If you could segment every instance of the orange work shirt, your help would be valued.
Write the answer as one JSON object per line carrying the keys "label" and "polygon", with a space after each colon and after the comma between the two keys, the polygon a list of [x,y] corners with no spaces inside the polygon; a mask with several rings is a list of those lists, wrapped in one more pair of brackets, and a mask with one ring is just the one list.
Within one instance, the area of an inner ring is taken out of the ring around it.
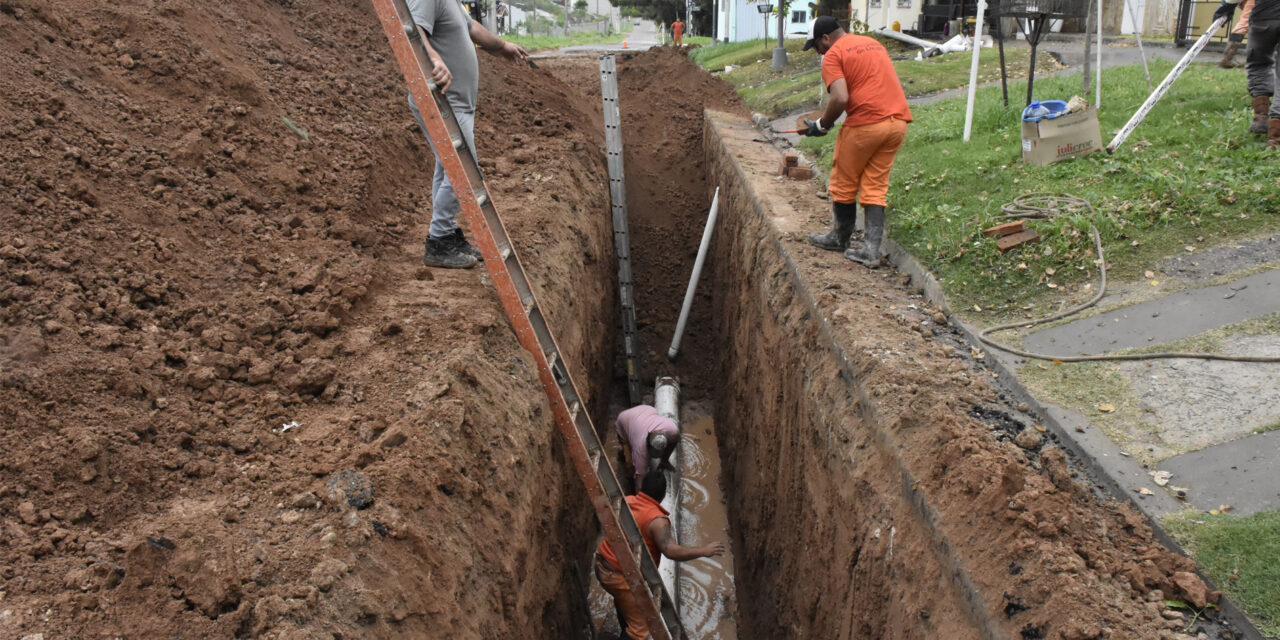
{"label": "orange work shirt", "polygon": [[[643,538],[656,564],[660,562],[662,557],[660,551],[650,536],[648,530],[649,525],[653,520],[669,516],[669,512],[663,508],[661,504],[646,494],[640,493],[625,498],[637,523]],[[615,554],[607,539],[602,541],[596,552],[613,568],[621,570]]]}
{"label": "orange work shirt", "polygon": [[891,117],[908,122],[912,121],[910,110],[899,80],[885,47],[873,38],[852,34],[846,34],[838,39],[829,49],[822,59],[821,73],[824,84],[829,90],[832,83],[841,78],[845,79],[849,95],[845,122],[845,126],[858,126],[878,122]]}
{"label": "orange work shirt", "polygon": [[675,21],[672,25],[673,34],[677,35],[681,35],[684,29],[684,23],[681,21]]}

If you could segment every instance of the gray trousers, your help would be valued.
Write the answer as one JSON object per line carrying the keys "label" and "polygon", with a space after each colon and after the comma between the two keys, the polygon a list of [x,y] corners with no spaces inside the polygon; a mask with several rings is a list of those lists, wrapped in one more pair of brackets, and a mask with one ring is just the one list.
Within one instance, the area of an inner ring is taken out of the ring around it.
{"label": "gray trousers", "polygon": [[[428,141],[436,155],[435,167],[432,185],[432,218],[428,236],[435,238],[441,238],[452,234],[458,227],[456,219],[460,204],[445,172],[434,145],[428,136]],[[454,107],[454,115],[463,133],[468,147],[475,157],[474,130],[475,111],[460,110]],[[422,131],[426,136],[426,125],[411,95],[408,101],[411,110]]]}
{"label": "gray trousers", "polygon": [[[1247,85],[1250,96],[1275,96],[1275,88],[1280,82],[1280,66],[1276,65],[1277,49],[1280,45],[1280,20],[1259,21],[1251,22],[1249,30],[1245,67],[1247,74]],[[1268,116],[1273,119],[1280,119],[1280,98],[1273,98]]]}

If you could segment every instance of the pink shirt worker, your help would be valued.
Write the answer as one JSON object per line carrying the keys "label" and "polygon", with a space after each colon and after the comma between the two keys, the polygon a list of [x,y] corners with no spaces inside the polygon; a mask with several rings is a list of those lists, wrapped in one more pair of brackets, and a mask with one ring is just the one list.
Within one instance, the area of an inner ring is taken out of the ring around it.
{"label": "pink shirt worker", "polygon": [[669,458],[680,438],[680,432],[674,422],[661,416],[654,407],[647,405],[639,405],[619,413],[615,423],[615,430],[624,446],[629,449],[635,477],[640,478],[647,472],[649,458],[662,458],[661,467],[669,467]]}

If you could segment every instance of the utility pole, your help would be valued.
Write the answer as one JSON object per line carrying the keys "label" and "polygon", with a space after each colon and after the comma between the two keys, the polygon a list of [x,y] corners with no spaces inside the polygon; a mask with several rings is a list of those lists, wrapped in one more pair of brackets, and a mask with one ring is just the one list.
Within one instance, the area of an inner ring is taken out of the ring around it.
{"label": "utility pole", "polygon": [[567,36],[570,34],[569,26],[570,10],[570,0],[564,0],[565,14],[565,18],[564,35]]}
{"label": "utility pole", "polygon": [[786,48],[784,46],[784,34],[786,14],[790,4],[784,0],[778,0],[778,40],[777,47],[773,51],[771,67],[774,70],[778,70],[788,65]]}

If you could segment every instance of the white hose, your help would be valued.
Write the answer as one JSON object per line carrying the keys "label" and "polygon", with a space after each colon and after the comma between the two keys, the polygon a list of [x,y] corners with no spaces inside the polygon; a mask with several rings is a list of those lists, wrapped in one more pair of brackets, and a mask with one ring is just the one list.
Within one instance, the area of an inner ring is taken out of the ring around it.
{"label": "white hose", "polygon": [[677,324],[668,353],[668,358],[673,361],[678,353],[681,340],[691,308],[696,290],[697,284],[709,247],[718,211],[718,198],[719,188],[717,186],[700,245]]}

